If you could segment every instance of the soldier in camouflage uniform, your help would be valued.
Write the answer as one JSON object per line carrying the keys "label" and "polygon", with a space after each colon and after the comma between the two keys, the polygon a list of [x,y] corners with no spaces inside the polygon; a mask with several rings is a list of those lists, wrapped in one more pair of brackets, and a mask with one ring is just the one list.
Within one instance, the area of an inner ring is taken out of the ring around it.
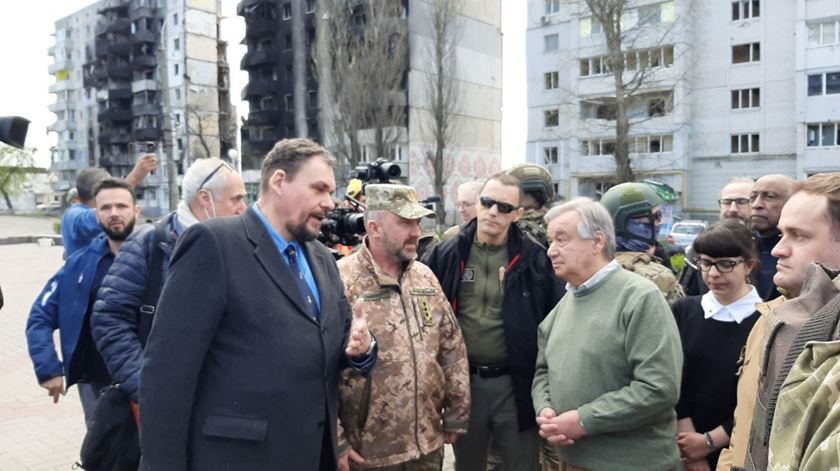
{"label": "soldier in camouflage uniform", "polygon": [[663,202],[651,187],[642,183],[623,183],[613,187],[604,194],[600,201],[612,216],[615,225],[617,253],[615,258],[624,269],[634,272],[654,282],[659,288],[670,305],[684,297],[684,292],[671,270],[665,267],[658,258],[653,255],[658,228],[656,223],[661,217],[658,206]]}
{"label": "soldier in camouflage uniform", "polygon": [[543,218],[547,211],[547,207],[555,198],[554,181],[550,173],[543,167],[536,164],[528,163],[514,166],[504,172],[519,179],[525,196],[522,202],[523,214],[517,222],[518,227],[533,240],[546,247],[546,224]]}
{"label": "soldier in camouflage uniform", "polygon": [[367,209],[365,214],[367,234],[359,250],[337,262],[350,303],[361,303],[380,353],[375,370],[365,377],[346,369],[342,374],[340,384],[340,442],[344,447],[339,463],[341,469],[418,470],[441,470],[444,443],[453,443],[459,434],[466,434],[470,407],[469,371],[466,350],[462,335],[449,303],[432,271],[424,265],[415,261],[421,231],[419,222],[422,217],[434,217],[434,212],[417,203],[415,190],[408,186],[388,184],[371,184],[366,187]]}

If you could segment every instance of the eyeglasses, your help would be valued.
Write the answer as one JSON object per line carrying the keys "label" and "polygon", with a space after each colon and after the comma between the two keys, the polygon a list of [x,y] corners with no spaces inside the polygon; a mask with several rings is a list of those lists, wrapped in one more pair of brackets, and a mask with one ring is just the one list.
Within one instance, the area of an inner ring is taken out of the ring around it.
{"label": "eyeglasses", "polygon": [[479,201],[483,207],[490,209],[493,205],[497,206],[499,212],[503,214],[508,214],[517,209],[516,207],[508,203],[500,202],[486,196],[480,196]]}
{"label": "eyeglasses", "polygon": [[750,198],[725,198],[723,199],[719,199],[718,202],[721,207],[730,207],[734,203],[739,207],[743,207],[749,205],[750,201]]}
{"label": "eyeglasses", "polygon": [[720,259],[716,261],[712,261],[708,259],[699,258],[694,261],[702,271],[706,272],[710,271],[712,266],[716,267],[719,273],[728,273],[733,271],[738,264],[744,262],[744,259]]}
{"label": "eyeglasses", "polygon": [[457,208],[461,209],[462,208],[470,208],[476,205],[475,204],[474,202],[457,202]]}
{"label": "eyeglasses", "polygon": [[198,188],[198,192],[199,191],[204,188],[204,187],[213,177],[221,168],[225,167],[232,172],[233,170],[226,162],[222,162],[203,180]]}

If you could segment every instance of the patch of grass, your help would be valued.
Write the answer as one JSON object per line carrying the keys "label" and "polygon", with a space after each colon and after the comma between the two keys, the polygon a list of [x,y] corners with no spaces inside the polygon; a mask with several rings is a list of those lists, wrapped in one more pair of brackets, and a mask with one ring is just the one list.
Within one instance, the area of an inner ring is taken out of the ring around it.
{"label": "patch of grass", "polygon": [[675,254],[670,257],[671,266],[676,273],[680,273],[685,263],[685,254],[681,252]]}

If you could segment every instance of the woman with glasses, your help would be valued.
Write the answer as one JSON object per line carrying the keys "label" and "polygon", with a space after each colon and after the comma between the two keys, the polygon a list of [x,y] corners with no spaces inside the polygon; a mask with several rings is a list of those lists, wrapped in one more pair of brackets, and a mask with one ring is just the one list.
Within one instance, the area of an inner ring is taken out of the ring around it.
{"label": "woman with glasses", "polygon": [[736,397],[738,361],[741,350],[758,316],[754,305],[763,302],[750,282],[750,273],[757,268],[757,252],[750,229],[736,221],[726,220],[702,232],[693,243],[695,261],[709,290],[705,295],[688,297],[675,303],[672,309],[681,336],[684,356],[681,396],[677,405],[678,427],[677,441],[686,470],[693,471],[715,469],[720,449],[727,446],[732,428]]}

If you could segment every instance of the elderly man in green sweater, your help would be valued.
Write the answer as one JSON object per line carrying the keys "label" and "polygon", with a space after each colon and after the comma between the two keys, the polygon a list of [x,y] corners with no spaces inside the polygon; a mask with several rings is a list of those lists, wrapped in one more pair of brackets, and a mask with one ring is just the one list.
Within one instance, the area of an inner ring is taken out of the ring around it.
{"label": "elderly man in green sweater", "polygon": [[659,290],[651,281],[624,269],[614,260],[615,238],[612,220],[604,207],[587,198],[576,198],[549,211],[545,218],[548,223],[548,253],[555,274],[567,281],[567,293],[540,325],[538,333],[539,350],[532,394],[541,436],[558,447],[563,463],[561,471],[592,470],[673,470],[678,466],[679,453],[674,440],[676,433],[675,405],[678,399],[682,364],[680,338],[670,310]]}

